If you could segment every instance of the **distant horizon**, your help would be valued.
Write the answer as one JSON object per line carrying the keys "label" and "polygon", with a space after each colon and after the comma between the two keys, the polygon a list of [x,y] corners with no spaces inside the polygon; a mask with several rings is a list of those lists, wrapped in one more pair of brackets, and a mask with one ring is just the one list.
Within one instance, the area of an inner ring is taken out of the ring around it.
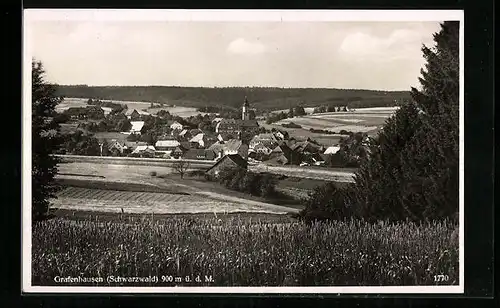
{"label": "distant horizon", "polygon": [[99,85],[77,84],[67,84],[49,83],[54,86],[71,87],[82,87],[97,88],[116,87],[114,88],[123,87],[153,87],[176,88],[188,88],[211,89],[240,88],[240,89],[249,88],[274,89],[300,89],[335,90],[358,91],[386,92],[411,92],[411,87],[407,90],[382,90],[378,89],[356,88],[346,88],[324,87],[290,87],[268,86],[204,86],[170,85]]}

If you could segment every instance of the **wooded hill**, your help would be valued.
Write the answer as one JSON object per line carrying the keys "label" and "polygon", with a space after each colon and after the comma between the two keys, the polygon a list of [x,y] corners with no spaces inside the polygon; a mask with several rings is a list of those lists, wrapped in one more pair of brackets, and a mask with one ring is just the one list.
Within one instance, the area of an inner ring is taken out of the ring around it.
{"label": "wooded hill", "polygon": [[410,99],[410,91],[383,91],[348,89],[294,88],[229,87],[223,88],[148,86],[104,86],[100,87],[81,85],[57,85],[57,95],[66,97],[83,98],[93,98],[109,100],[156,102],[171,105],[200,108],[211,107],[221,107],[240,108],[246,95],[251,105],[259,111],[265,111],[287,109],[300,104],[304,107],[312,107],[321,105],[348,106],[353,108],[370,107],[381,107],[392,106]]}

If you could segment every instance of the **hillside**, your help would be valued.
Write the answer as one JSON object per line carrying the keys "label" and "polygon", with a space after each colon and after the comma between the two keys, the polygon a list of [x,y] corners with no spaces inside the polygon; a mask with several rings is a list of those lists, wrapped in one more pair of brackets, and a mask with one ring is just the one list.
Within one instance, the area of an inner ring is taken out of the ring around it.
{"label": "hillside", "polygon": [[209,106],[214,107],[222,107],[239,108],[246,95],[253,106],[260,112],[287,108],[301,104],[305,107],[312,107],[322,105],[342,106],[347,105],[354,108],[395,106],[395,101],[399,102],[410,99],[409,91],[386,91],[339,89],[321,89],[309,88],[305,89],[293,88],[275,88],[239,87],[217,88],[183,87],[151,86],[113,86],[97,87],[82,85],[57,85],[57,95],[66,97],[83,98],[95,98],[111,100],[157,102],[161,102],[170,105],[201,108]]}

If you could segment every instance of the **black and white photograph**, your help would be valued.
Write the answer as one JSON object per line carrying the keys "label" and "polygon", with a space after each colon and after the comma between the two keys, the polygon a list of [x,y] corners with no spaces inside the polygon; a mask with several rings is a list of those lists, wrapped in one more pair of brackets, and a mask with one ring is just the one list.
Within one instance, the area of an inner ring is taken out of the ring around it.
{"label": "black and white photograph", "polygon": [[23,18],[23,130],[22,279],[24,292],[156,293],[464,293],[463,166],[463,11],[393,11],[139,10],[26,9]]}

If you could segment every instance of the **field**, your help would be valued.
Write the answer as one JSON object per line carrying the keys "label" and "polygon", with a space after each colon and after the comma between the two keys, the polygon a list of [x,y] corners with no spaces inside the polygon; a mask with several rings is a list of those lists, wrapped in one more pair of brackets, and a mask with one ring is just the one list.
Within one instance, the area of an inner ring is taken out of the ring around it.
{"label": "field", "polygon": [[[145,177],[149,181],[149,172],[155,171],[159,174],[170,174],[175,173],[172,167],[175,160],[157,159],[132,158],[99,157],[81,156],[62,156],[67,162],[59,165],[60,173],[65,173],[82,174],[95,176],[98,175],[110,180],[121,181],[135,181],[144,182]],[[352,182],[352,177],[355,169],[343,168],[308,167],[290,166],[274,166],[261,164],[248,167],[251,171],[260,172],[267,172],[275,174],[288,176],[331,181],[348,182]],[[190,164],[190,171],[197,170],[206,170],[215,162],[207,161],[196,161],[192,160]]]}
{"label": "field", "polygon": [[285,214],[288,212],[277,207],[271,208],[245,203],[234,202],[231,200],[216,200],[195,195],[166,193],[128,191],[93,189],[78,187],[67,187],[56,196],[52,203],[53,208],[68,210],[120,213],[122,212],[137,214],[170,214],[193,213],[222,213],[253,212],[277,214]]}
{"label": "field", "polygon": [[315,129],[320,129],[338,133],[342,130],[356,132],[371,132],[376,131],[385,124],[386,119],[392,115],[395,110],[390,110],[364,111],[359,110],[352,112],[338,112],[317,114],[307,115],[299,117],[290,118],[281,120],[274,124],[279,125],[292,122],[301,126],[304,130]]}
{"label": "field", "polygon": [[249,166],[249,170],[256,172],[265,172],[282,175],[290,177],[297,177],[327,181],[336,182],[345,182],[350,183],[354,182],[354,177],[353,169],[337,168],[339,169],[316,167],[310,167],[288,166],[254,165],[256,166]]}
{"label": "field", "polygon": [[[32,285],[65,285],[54,281],[55,276],[96,277],[94,282],[66,283],[72,285],[117,286],[122,285],[151,286],[376,286],[435,285],[439,284],[458,285],[458,227],[445,223],[431,223],[419,225],[409,223],[389,224],[385,223],[369,224],[360,221],[321,223],[308,226],[299,222],[277,222],[262,220],[250,220],[241,215],[234,215],[227,219],[216,218],[202,219],[173,216],[159,221],[149,216],[121,221],[79,220],[57,218],[38,223],[33,226],[32,254]],[[156,277],[157,282],[125,282],[107,281],[106,276],[118,277]],[[449,279],[445,282],[435,282],[434,275],[445,274]],[[197,276],[201,277],[200,283],[194,282]],[[183,277],[182,281],[176,281],[173,277]],[[187,275],[190,281],[184,280]]]}
{"label": "field", "polygon": [[[128,109],[132,110],[135,109],[141,111],[146,109],[147,112],[151,114],[156,114],[158,111],[163,110],[167,111],[171,114],[177,116],[184,117],[188,117],[196,115],[200,113],[203,115],[205,113],[198,112],[195,108],[191,107],[177,106],[167,106],[160,108],[150,108],[150,102],[127,101],[113,100],[107,100],[113,102],[127,105]],[[57,105],[56,110],[58,112],[62,112],[67,109],[71,107],[83,107],[88,106],[86,102],[89,98],[64,98],[63,102]],[[101,101],[107,101],[106,99]]]}

